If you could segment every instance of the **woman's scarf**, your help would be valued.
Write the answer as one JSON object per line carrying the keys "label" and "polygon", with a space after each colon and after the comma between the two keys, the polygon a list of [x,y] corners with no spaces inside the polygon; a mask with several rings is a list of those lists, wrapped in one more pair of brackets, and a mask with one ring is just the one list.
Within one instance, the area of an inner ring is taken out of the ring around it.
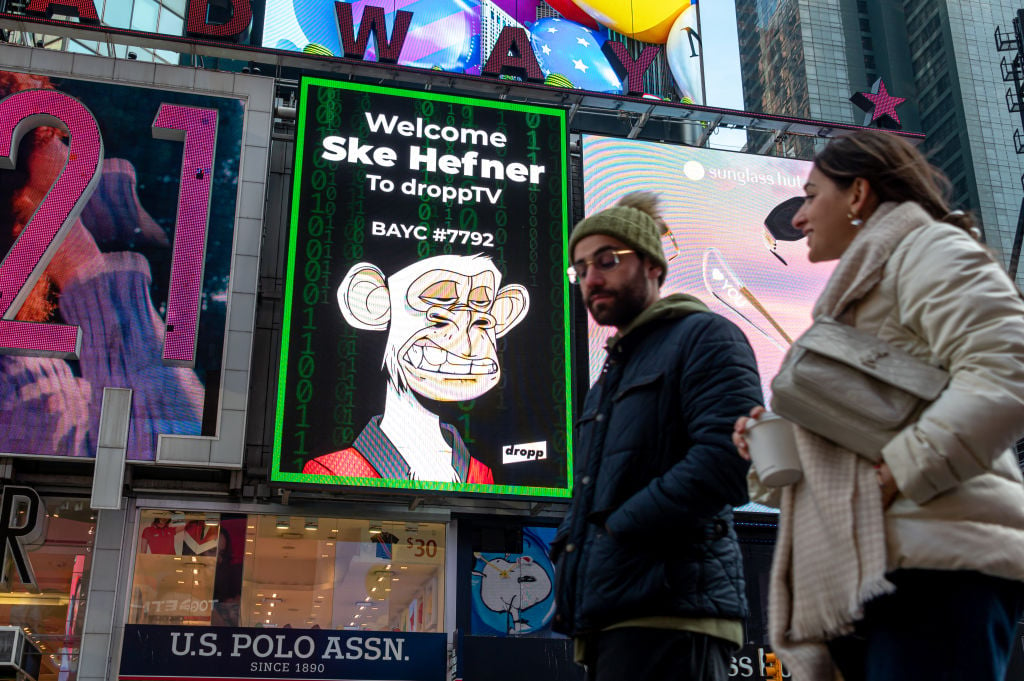
{"label": "woman's scarf", "polygon": [[[886,547],[881,493],[873,463],[807,430],[794,426],[799,457],[804,471],[803,480],[782,490],[778,536],[773,561],[769,602],[769,634],[773,646],[796,681],[825,681],[842,678],[833,663],[824,642],[851,632],[867,601],[895,590],[886,577]],[[886,263],[900,241],[913,230],[933,221],[916,203],[885,203],[879,206],[844,253],[813,309],[813,315],[841,318],[850,305],[866,295],[882,279]]]}

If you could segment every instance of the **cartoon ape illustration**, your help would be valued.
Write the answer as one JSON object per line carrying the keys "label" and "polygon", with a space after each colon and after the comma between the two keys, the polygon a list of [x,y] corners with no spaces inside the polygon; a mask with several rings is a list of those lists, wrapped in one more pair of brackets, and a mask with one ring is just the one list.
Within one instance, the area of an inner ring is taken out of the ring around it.
{"label": "cartoon ape illustration", "polygon": [[312,459],[302,471],[309,474],[493,484],[492,470],[470,455],[456,428],[444,423],[419,400],[456,401],[476,399],[499,383],[501,371],[495,342],[525,318],[530,304],[527,289],[514,283],[500,288],[501,275],[488,256],[441,255],[411,264],[388,278],[372,263],[358,263],[350,269],[336,293],[344,320],[354,328],[373,331],[389,330],[383,363],[388,375],[384,414],[373,417],[349,448]]}

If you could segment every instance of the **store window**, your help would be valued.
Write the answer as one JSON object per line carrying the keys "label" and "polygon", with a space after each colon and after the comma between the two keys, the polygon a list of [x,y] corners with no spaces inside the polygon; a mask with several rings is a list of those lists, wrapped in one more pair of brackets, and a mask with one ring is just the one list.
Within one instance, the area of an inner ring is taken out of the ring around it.
{"label": "store window", "polygon": [[445,525],[436,523],[415,523],[311,517],[251,515],[145,510],[140,515],[138,546],[134,572],[129,623],[181,625],[437,632],[443,631],[445,542]]}
{"label": "store window", "polygon": [[[9,526],[24,529],[27,523],[34,523],[34,530],[15,538],[35,582],[23,583],[16,565],[9,564],[9,582],[0,586],[0,623],[20,627],[26,636],[40,651],[42,662],[39,672],[39,681],[74,681],[77,673],[95,529],[95,512],[90,509],[88,498],[40,497],[39,511],[34,519],[29,517],[29,497],[14,495]],[[16,488],[8,486],[3,488],[5,494],[12,494]]]}

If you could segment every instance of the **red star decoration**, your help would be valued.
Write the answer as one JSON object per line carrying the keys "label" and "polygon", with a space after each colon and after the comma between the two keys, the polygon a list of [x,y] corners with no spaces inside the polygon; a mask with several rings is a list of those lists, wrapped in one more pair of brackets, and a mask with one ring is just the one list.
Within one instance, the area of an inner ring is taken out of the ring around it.
{"label": "red star decoration", "polygon": [[856,93],[849,100],[866,112],[864,126],[878,123],[879,127],[900,128],[903,126],[895,109],[907,99],[890,95],[882,79],[878,78],[873,85],[870,91]]}

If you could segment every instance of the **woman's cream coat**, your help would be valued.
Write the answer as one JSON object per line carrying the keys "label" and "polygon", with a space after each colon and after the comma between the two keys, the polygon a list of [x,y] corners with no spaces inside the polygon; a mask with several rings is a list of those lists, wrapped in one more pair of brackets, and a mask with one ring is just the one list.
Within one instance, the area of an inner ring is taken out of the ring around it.
{"label": "woman's cream coat", "polygon": [[949,371],[952,379],[943,394],[926,410],[915,425],[904,430],[883,449],[883,457],[893,473],[901,493],[885,515],[888,568],[970,569],[1005,578],[1024,579],[1024,485],[1012,445],[1024,431],[1024,302],[1006,274],[984,249],[960,228],[934,222],[916,203],[895,207],[902,219],[918,220],[923,224],[902,240],[887,261],[881,281],[844,313],[842,320]]}

